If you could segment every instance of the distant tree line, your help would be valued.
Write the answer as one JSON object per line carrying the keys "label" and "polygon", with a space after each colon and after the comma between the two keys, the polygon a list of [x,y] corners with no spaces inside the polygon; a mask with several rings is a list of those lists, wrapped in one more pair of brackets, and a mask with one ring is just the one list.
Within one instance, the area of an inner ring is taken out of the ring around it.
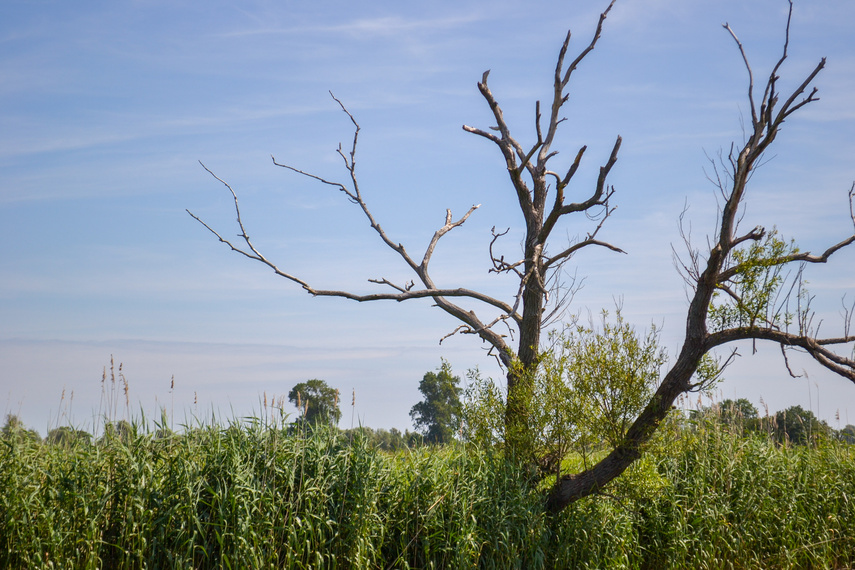
{"label": "distant tree line", "polygon": [[849,424],[839,430],[832,428],[827,422],[816,417],[812,411],[806,410],[799,405],[791,406],[772,415],[760,416],[756,407],[748,399],[741,398],[736,400],[727,399],[691,412],[689,417],[690,421],[714,421],[741,431],[743,434],[764,433],[771,435],[777,442],[798,445],[805,445],[819,439],[831,438],[855,445],[855,425]]}
{"label": "distant tree line", "polygon": [[[415,431],[362,426],[341,430],[341,434],[348,439],[363,438],[377,448],[390,452],[423,445],[443,445],[458,439],[472,439],[462,433],[464,407],[461,401],[460,377],[453,375],[450,364],[444,360],[436,372],[427,372],[418,386],[425,398],[411,408],[410,415],[413,420]],[[703,422],[712,422],[726,426],[746,436],[755,433],[767,434],[780,444],[805,445],[824,439],[834,439],[850,444],[855,444],[855,425],[849,424],[837,430],[800,405],[794,405],[770,415],[760,416],[758,409],[746,398],[728,399],[690,411],[685,420],[686,429],[691,429]],[[287,397],[299,409],[299,415],[290,425],[291,430],[310,429],[319,424],[336,425],[341,417],[339,390],[330,387],[324,380],[313,379],[296,384]],[[18,415],[8,414],[1,432],[4,439],[17,438],[57,445],[88,444],[101,442],[106,438],[127,439],[137,427],[126,420],[105,423],[103,434],[97,438],[85,430],[64,426],[51,429],[43,440],[37,431],[26,427]],[[162,439],[176,436],[162,421],[155,433],[155,438]]]}

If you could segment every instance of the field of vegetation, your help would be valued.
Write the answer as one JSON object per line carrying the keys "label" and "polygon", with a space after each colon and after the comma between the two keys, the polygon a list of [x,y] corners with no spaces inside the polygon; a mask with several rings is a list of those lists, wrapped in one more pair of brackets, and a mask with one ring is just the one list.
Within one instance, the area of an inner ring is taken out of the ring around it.
{"label": "field of vegetation", "polygon": [[676,413],[645,456],[612,486],[552,516],[543,510],[545,479],[533,485],[532,474],[492,449],[460,442],[434,446],[418,445],[390,451],[373,430],[298,427],[270,417],[195,425],[174,433],[162,422],[109,423],[98,438],[66,427],[54,431],[44,440],[8,420],[0,441],[0,568],[625,568],[843,568],[855,565],[855,447],[843,432],[812,434],[798,445],[776,436],[773,417],[751,423],[715,408],[690,417]]}

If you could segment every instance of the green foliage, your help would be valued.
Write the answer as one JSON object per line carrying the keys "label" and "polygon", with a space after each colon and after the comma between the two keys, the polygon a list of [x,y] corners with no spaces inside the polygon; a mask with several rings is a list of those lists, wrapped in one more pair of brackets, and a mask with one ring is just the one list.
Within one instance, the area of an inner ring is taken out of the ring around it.
{"label": "green foliage", "polygon": [[365,426],[343,430],[342,434],[351,441],[356,437],[362,438],[371,446],[386,452],[397,452],[422,443],[423,439],[420,434],[407,430],[403,432],[395,428],[387,429],[375,429]]}
{"label": "green foliage", "polygon": [[302,421],[311,424],[328,423],[337,424],[341,416],[339,405],[339,391],[328,386],[324,380],[312,379],[305,382],[299,383],[292,388],[288,395],[288,399],[297,407],[300,412]]}
{"label": "green foliage", "polygon": [[668,493],[639,503],[642,508],[639,530],[646,554],[646,568],[850,568],[855,558],[855,501],[850,494],[855,485],[855,453],[846,445],[824,443],[817,446],[782,446],[761,432],[743,436],[717,422],[700,423],[672,441],[669,452],[659,457],[659,472],[672,483]]}
{"label": "green foliage", "polygon": [[608,313],[603,311],[601,330],[577,325],[564,333],[553,350],[544,359],[547,376],[563,379],[576,406],[574,422],[578,431],[578,441],[584,445],[602,442],[615,446],[622,442],[625,432],[650,399],[659,379],[660,369],[666,360],[665,351],[659,347],[657,330],[654,325],[643,338],[626,322],[618,310],[613,323],[608,321]]}
{"label": "green foliage", "polygon": [[834,430],[823,420],[818,419],[812,412],[797,405],[789,407],[770,416],[760,417],[757,408],[747,400],[743,398],[736,401],[728,399],[689,412],[690,423],[697,429],[709,428],[722,429],[739,436],[761,435],[781,445],[820,446],[829,440],[834,440],[847,444],[855,444],[855,426],[848,425],[839,431]]}
{"label": "green foliage", "polygon": [[810,410],[805,410],[798,404],[776,413],[775,420],[774,434],[778,441],[791,443],[804,446],[817,438],[824,438],[830,436],[830,429],[828,425],[820,421]]}
{"label": "green foliage", "polygon": [[777,230],[771,229],[761,240],[751,241],[750,245],[733,250],[729,255],[728,266],[739,269],[729,282],[721,285],[720,290],[714,296],[710,307],[709,316],[713,329],[720,330],[737,327],[774,326],[783,327],[792,320],[793,315],[782,311],[782,307],[775,305],[786,276],[782,273],[785,265],[782,261],[788,256],[799,252],[793,241],[787,243],[778,236]]}
{"label": "green foliage", "polygon": [[34,430],[27,428],[19,416],[12,414],[7,414],[6,421],[3,427],[0,431],[6,439],[15,438],[21,438],[34,441],[40,441],[41,439],[40,435]]}
{"label": "green foliage", "polygon": [[103,441],[107,441],[113,439],[118,439],[124,442],[132,440],[135,436],[136,427],[130,422],[126,420],[120,420],[116,422],[106,422],[104,426],[104,432],[100,439]]}
{"label": "green foliage", "polygon": [[459,421],[462,408],[460,397],[462,390],[459,386],[460,378],[452,374],[450,363],[443,360],[442,364],[437,373],[429,372],[425,374],[419,385],[419,389],[425,398],[411,408],[410,415],[417,430],[423,434],[426,443],[437,444],[448,443],[452,440],[459,426]]}
{"label": "green foliage", "polygon": [[733,424],[739,421],[753,421],[758,419],[758,410],[751,402],[744,398],[734,400],[726,399],[719,403],[720,413],[722,420],[726,423]]}
{"label": "green foliage", "polygon": [[703,353],[694,375],[693,379],[696,390],[710,392],[722,378],[722,372],[723,368],[719,357],[711,352]]}
{"label": "green foliage", "polygon": [[691,411],[690,416],[695,422],[707,420],[714,421],[730,428],[736,429],[741,433],[745,431],[759,431],[761,426],[757,408],[748,400],[744,398],[734,400],[726,399],[703,408]]}
{"label": "green foliage", "polygon": [[[91,444],[76,438],[57,445],[2,433],[0,446],[0,567],[7,568],[407,568],[626,568],[698,569],[841,568],[855,565],[855,447],[830,439],[812,446],[783,446],[761,432],[744,437],[716,422],[667,422],[650,451],[607,491],[573,504],[557,515],[544,514],[542,492],[530,485],[528,472],[499,454],[467,444],[422,447],[393,453],[381,451],[357,430],[347,437],[327,424],[297,434],[286,425],[251,422],[191,426],[167,438],[157,438],[155,429],[133,422],[127,437],[108,437]],[[576,453],[567,461],[584,461]]]}
{"label": "green foliage", "polygon": [[45,440],[49,444],[72,446],[77,442],[85,444],[90,443],[92,439],[92,435],[85,431],[66,426],[63,426],[50,430]]}
{"label": "green foliage", "polygon": [[464,441],[472,442],[481,447],[487,449],[500,445],[504,440],[505,424],[504,420],[505,404],[504,391],[492,378],[483,378],[477,368],[467,372],[467,383],[464,393],[464,397],[462,417],[462,434]]}
{"label": "green foliage", "polygon": [[[649,400],[659,380],[660,368],[666,360],[665,351],[658,346],[658,330],[654,327],[645,335],[639,335],[623,318],[619,310],[611,322],[608,313],[603,311],[599,327],[576,324],[550,336],[551,348],[542,355],[538,372],[528,383],[529,391],[519,390],[521,396],[529,398],[528,439],[524,440],[524,448],[546,472],[555,473],[561,460],[573,449],[585,456],[606,446],[614,447],[621,442],[628,428]],[[467,392],[464,431],[469,440],[489,444],[508,440],[502,419],[504,407],[501,389],[491,380],[484,380],[477,376],[472,378]]]}

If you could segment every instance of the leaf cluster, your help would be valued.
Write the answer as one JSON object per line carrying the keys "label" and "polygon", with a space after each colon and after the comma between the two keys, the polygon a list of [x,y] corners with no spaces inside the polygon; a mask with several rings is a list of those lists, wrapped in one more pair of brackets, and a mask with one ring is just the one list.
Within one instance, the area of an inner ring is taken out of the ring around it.
{"label": "leaf cluster", "polygon": [[[539,368],[526,385],[525,397],[529,398],[528,439],[514,452],[528,454],[547,472],[556,472],[569,452],[575,451],[586,457],[607,447],[613,448],[621,443],[628,428],[651,398],[660,377],[660,369],[667,360],[666,351],[659,346],[659,330],[654,326],[644,334],[639,334],[617,310],[614,318],[610,320],[608,311],[603,311],[599,325],[574,323],[550,335],[550,348],[541,354]],[[510,439],[504,431],[502,416],[505,406],[502,390],[491,380],[483,380],[476,374],[467,392],[464,433],[468,439],[490,445]]]}
{"label": "leaf cluster", "polygon": [[780,237],[776,229],[771,229],[762,239],[751,242],[748,246],[735,249],[730,253],[728,265],[732,268],[733,274],[725,283],[720,284],[711,303],[709,315],[714,330],[722,330],[739,327],[753,327],[757,326],[781,328],[792,321],[793,315],[785,311],[786,303],[781,304],[777,303],[788,276],[783,271],[787,260],[798,254],[799,250],[794,241],[787,242]]}

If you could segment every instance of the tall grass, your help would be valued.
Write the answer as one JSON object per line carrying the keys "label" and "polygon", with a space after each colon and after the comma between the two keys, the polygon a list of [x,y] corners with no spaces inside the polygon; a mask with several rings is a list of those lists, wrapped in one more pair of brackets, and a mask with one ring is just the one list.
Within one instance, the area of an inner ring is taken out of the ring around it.
{"label": "tall grass", "polygon": [[839,568],[855,564],[855,458],[852,446],[829,441],[810,447],[779,446],[763,434],[746,437],[712,422],[673,428],[646,460],[608,492],[579,502],[554,517],[543,512],[543,491],[530,484],[527,474],[497,454],[460,444],[387,453],[376,448],[357,432],[351,440],[330,427],[303,432],[265,418],[191,426],[176,435],[160,424],[127,423],[123,429],[106,429],[98,441],[72,440],[51,444],[9,433],[0,442],[0,568],[721,568]]}
{"label": "tall grass", "polygon": [[641,530],[648,559],[655,568],[842,568],[855,562],[855,446],[837,443],[829,439],[819,439],[811,445],[780,445],[763,433],[743,435],[739,426],[730,428],[702,420],[694,431],[685,433],[678,446],[659,460],[659,471],[672,483],[668,492],[644,505]]}

